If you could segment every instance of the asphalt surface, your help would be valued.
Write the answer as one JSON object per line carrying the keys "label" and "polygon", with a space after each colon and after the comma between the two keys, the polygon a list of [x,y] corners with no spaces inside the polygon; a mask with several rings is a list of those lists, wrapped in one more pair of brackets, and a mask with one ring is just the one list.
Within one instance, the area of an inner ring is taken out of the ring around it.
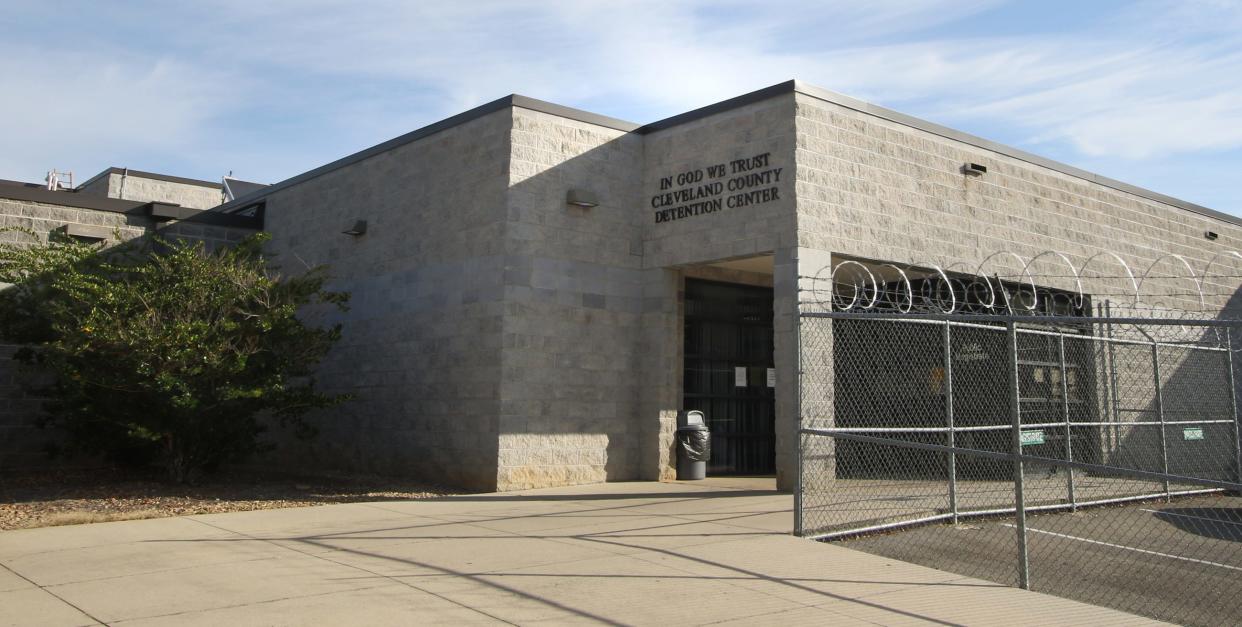
{"label": "asphalt surface", "polygon": [[[1156,501],[1086,509],[1073,513],[1048,513],[1027,516],[1030,589],[1180,624],[1198,625],[1242,624],[1242,498],[1213,495],[1165,501]],[[1017,529],[1013,515],[984,520],[968,520],[958,525],[936,525],[837,542],[840,546],[1013,586],[1019,582]]]}

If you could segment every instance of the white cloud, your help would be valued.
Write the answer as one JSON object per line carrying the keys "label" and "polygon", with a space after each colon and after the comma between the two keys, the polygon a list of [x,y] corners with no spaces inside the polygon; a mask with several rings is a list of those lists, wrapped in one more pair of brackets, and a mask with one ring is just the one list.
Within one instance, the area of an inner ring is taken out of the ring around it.
{"label": "white cloud", "polygon": [[[117,6],[91,14],[100,36],[76,41],[49,40],[45,49],[0,40],[0,70],[8,88],[34,97],[0,100],[0,124],[21,150],[0,155],[0,170],[51,166],[57,154],[86,154],[109,162],[108,152],[167,154],[199,145],[186,159],[223,170],[238,164],[263,170],[255,178],[278,179],[513,91],[644,123],[794,77],[967,130],[985,128],[1007,129],[1005,141],[1090,159],[1146,160],[1242,148],[1242,9],[1235,3],[1208,0],[1144,2],[1085,31],[984,36],[953,32],[957,21],[994,19],[1005,12],[1000,0],[917,0],[858,3],[836,0],[810,5],[789,0],[757,4],[746,0],[604,2],[575,0],[427,3],[369,0],[343,7],[327,0],[262,2],[223,0],[181,8]],[[137,51],[107,34],[136,22],[155,34],[150,51]],[[236,113],[253,109],[297,123],[263,126]],[[74,133],[57,130],[49,118],[72,121]],[[81,68],[51,78],[46,65]]]}
{"label": "white cloud", "polygon": [[124,155],[149,154],[152,161],[211,142],[210,125],[213,118],[230,107],[228,95],[220,89],[220,84],[238,84],[245,80],[167,59],[143,59],[116,49],[89,55],[6,45],[0,51],[0,76],[4,77],[6,95],[0,102],[0,135],[5,136],[7,150],[0,152],[0,172],[26,179],[40,179],[48,169],[75,169],[79,181],[110,165],[145,167],[149,165],[114,161]]}

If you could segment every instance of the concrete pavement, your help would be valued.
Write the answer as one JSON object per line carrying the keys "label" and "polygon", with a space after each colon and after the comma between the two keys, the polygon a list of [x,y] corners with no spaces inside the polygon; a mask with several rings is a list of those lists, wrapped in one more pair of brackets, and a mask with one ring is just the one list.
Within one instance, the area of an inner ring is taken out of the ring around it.
{"label": "concrete pavement", "polygon": [[1143,618],[994,584],[789,536],[791,496],[772,491],[771,479],[718,480],[687,483],[617,483],[431,500],[338,505],[0,532],[0,625],[187,624],[483,624],[584,623],[697,625],[702,624],[1142,624]]}

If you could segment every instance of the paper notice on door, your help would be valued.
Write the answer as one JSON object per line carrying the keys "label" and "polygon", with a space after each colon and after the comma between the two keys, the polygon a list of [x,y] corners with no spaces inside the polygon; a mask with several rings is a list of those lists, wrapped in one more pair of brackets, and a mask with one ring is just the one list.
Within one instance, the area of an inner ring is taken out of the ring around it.
{"label": "paper notice on door", "polygon": [[747,367],[734,367],[735,377],[735,387],[748,387],[747,372]]}
{"label": "paper notice on door", "polygon": [[775,388],[776,382],[776,372],[775,368],[766,368],[766,383],[767,387],[771,388]]}

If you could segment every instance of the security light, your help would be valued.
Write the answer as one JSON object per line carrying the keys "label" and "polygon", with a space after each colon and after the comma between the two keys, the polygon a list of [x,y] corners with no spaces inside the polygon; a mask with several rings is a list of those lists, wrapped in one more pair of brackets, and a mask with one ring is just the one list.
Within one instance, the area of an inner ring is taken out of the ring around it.
{"label": "security light", "polygon": [[591,191],[580,189],[569,189],[566,200],[567,204],[579,207],[588,208],[596,207],[599,203],[595,194]]}
{"label": "security light", "polygon": [[962,166],[962,173],[968,176],[981,176],[987,172],[987,167],[976,163],[968,162]]}
{"label": "security light", "polygon": [[352,226],[343,231],[344,234],[356,237],[363,235],[367,232],[367,222],[364,220],[356,220]]}

